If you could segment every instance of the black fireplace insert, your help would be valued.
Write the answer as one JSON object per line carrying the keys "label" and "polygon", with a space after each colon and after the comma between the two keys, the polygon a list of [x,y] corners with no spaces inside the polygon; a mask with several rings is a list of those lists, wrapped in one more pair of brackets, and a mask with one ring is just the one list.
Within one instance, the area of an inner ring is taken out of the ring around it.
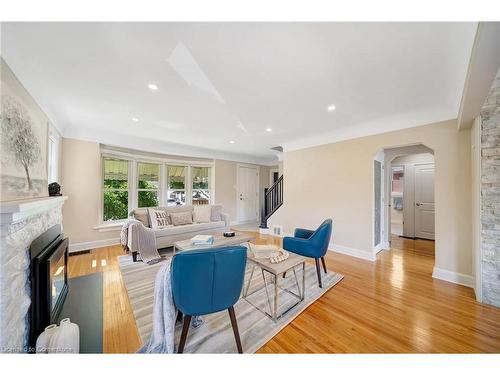
{"label": "black fireplace insert", "polygon": [[69,239],[63,237],[60,225],[54,225],[32,242],[30,247],[31,263],[30,267],[31,279],[31,295],[30,332],[30,349],[35,348],[36,340],[38,336],[44,329],[48,325],[55,323],[68,292],[68,278],[67,274],[68,266],[68,249]]}

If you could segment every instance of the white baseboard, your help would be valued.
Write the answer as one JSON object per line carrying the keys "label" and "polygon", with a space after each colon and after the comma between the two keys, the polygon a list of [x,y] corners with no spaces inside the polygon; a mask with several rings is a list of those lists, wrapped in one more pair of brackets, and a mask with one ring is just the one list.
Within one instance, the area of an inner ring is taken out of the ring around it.
{"label": "white baseboard", "polygon": [[390,249],[390,244],[387,242],[381,242],[381,243],[373,248],[373,252],[375,256],[381,251]]}
{"label": "white baseboard", "polygon": [[446,270],[440,268],[434,267],[432,277],[438,279],[450,282],[468,287],[473,288],[474,286],[474,279],[471,275],[467,275]]}
{"label": "white baseboard", "polygon": [[270,229],[269,234],[270,235],[276,237],[282,238],[287,237],[293,237],[293,234],[291,233],[286,233],[282,232],[280,235],[274,234]]}
{"label": "white baseboard", "polygon": [[365,260],[374,261],[376,260],[376,256],[372,253],[340,245],[334,245],[328,250],[335,252],[363,259]]}
{"label": "white baseboard", "polygon": [[268,228],[259,228],[259,233],[265,235],[271,234],[270,229]]}
{"label": "white baseboard", "polygon": [[120,244],[120,239],[118,238],[113,238],[109,239],[99,240],[86,242],[76,243],[70,243],[68,251],[69,251],[69,253],[98,248],[101,247],[116,245]]}

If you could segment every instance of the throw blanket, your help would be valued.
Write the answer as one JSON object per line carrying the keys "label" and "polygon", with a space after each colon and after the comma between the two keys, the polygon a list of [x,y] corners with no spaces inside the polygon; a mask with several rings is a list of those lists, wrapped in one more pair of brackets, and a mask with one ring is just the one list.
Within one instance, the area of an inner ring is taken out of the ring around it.
{"label": "throw blanket", "polygon": [[[148,264],[153,264],[162,259],[156,248],[156,239],[154,230],[145,227],[140,221],[133,219],[129,219],[122,227],[120,235],[120,241],[123,246],[128,246],[131,251],[138,251],[143,261]],[[133,249],[131,248],[129,232],[133,231],[137,236],[137,249]]]}
{"label": "throw blanket", "polygon": [[[159,270],[156,276],[155,282],[153,316],[153,329],[149,341],[143,347],[139,349],[138,353],[148,354],[153,353],[165,353],[169,354],[174,353],[174,337],[177,314],[177,310],[174,304],[171,286],[171,264],[172,258],[169,258]],[[200,317],[194,316],[191,322],[192,328],[197,328],[204,323]]]}
{"label": "throw blanket", "polygon": [[174,353],[174,336],[177,313],[174,303],[172,294],[170,273],[171,259],[168,259],[165,263],[159,270],[156,276],[154,296],[153,321],[153,329],[149,340],[137,353]]}

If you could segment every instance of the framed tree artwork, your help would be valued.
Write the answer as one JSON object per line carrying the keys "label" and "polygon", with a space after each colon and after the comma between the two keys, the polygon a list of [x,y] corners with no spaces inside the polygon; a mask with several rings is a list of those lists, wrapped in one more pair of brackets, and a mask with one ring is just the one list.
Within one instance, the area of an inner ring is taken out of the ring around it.
{"label": "framed tree artwork", "polygon": [[0,106],[0,136],[1,140],[0,149],[0,202],[48,196],[47,175],[48,118],[34,100],[17,79],[4,60],[0,58],[1,79],[0,90],[1,101]]}

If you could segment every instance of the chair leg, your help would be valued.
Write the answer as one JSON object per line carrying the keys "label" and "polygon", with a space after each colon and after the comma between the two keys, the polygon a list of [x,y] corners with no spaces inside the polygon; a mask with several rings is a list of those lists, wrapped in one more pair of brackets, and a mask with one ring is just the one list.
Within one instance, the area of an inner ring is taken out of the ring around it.
{"label": "chair leg", "polygon": [[321,257],[321,259],[323,267],[325,274],[327,273],[326,263],[325,262],[324,257]]}
{"label": "chair leg", "polygon": [[317,274],[319,286],[321,289],[322,287],[321,272],[319,263],[319,259],[317,258],[315,258],[315,262]]}
{"label": "chair leg", "polygon": [[242,351],[242,347],[239,333],[238,329],[237,322],[233,306],[232,306],[228,308],[228,310],[235,338],[238,351],[239,354],[243,353]]}
{"label": "chair leg", "polygon": [[191,319],[191,315],[184,315],[184,319],[182,331],[178,349],[176,353],[183,353],[183,352],[185,345],[190,324]]}

